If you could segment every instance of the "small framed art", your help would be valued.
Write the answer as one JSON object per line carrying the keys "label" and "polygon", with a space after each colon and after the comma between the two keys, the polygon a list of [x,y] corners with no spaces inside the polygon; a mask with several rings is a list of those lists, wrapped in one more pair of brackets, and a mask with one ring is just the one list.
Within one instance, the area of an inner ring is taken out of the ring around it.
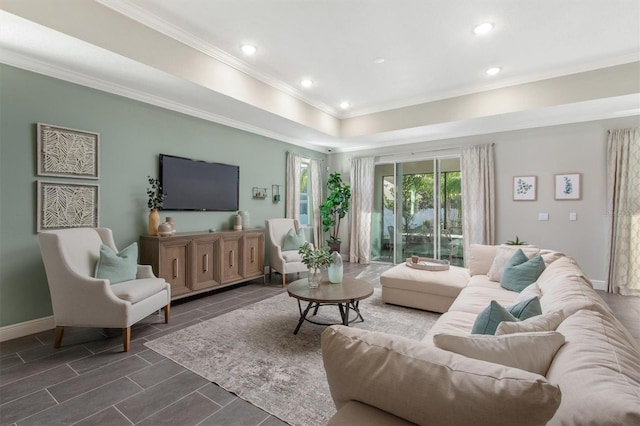
{"label": "small framed art", "polygon": [[537,186],[537,176],[517,176],[513,178],[513,201],[532,201],[536,200]]}
{"label": "small framed art", "polygon": [[579,200],[581,197],[581,173],[570,173],[568,174],[555,174],[555,200]]}

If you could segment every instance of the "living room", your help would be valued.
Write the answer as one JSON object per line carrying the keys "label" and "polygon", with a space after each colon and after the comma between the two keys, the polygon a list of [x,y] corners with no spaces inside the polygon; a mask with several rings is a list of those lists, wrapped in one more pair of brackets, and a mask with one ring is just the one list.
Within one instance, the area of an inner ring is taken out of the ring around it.
{"label": "living room", "polygon": [[[336,119],[319,110],[306,115],[283,111],[302,101],[294,97],[283,102],[288,106],[268,113],[247,93],[240,109],[241,96],[225,88],[205,99],[215,105],[223,95],[229,98],[227,117],[214,113],[204,116],[201,109],[153,98],[153,84],[158,75],[148,72],[148,63],[136,70],[141,82],[149,84],[148,93],[125,89],[124,79],[107,84],[102,74],[86,75],[72,68],[65,70],[15,51],[13,45],[3,45],[0,69],[1,153],[0,329],[4,341],[54,328],[48,287],[37,240],[37,180],[47,180],[36,173],[36,124],[43,123],[100,133],[99,180],[99,225],[113,230],[117,247],[125,247],[146,233],[148,217],[146,193],[147,176],[158,176],[158,154],[173,155],[240,166],[240,208],[251,213],[251,224],[261,226],[266,219],[285,216],[284,190],[281,202],[252,197],[253,187],[286,186],[286,152],[324,161],[328,169],[349,177],[351,158],[373,156],[389,161],[401,161],[468,146],[493,143],[495,149],[497,245],[518,236],[540,247],[552,248],[574,256],[598,290],[606,290],[609,214],[607,205],[606,152],[608,130],[640,126],[638,95],[640,88],[638,51],[612,53],[615,60],[624,55],[628,60],[584,71],[458,97],[447,104],[434,101],[421,104],[425,118],[415,118],[421,109],[396,109],[394,121],[379,113]],[[104,49],[109,41],[122,56],[128,40],[110,40],[104,31],[99,41],[78,33],[78,22],[61,16],[78,7],[78,16],[100,9],[104,21],[123,18],[100,2],[81,7],[70,2],[56,2],[59,8],[39,3],[3,1],[3,19],[21,19],[96,44]],[[161,212],[163,217],[172,215],[179,232],[232,229],[234,212]],[[433,127],[434,135],[404,136],[404,143],[373,148],[363,142],[398,130],[444,123],[450,125],[448,134]],[[554,174],[581,173],[582,193],[579,200],[559,201],[554,199]],[[513,176],[537,176],[537,200],[521,202],[513,201]],[[346,143],[363,149],[341,149],[340,145],[311,144],[320,133],[319,141],[334,140],[325,135],[343,134]],[[175,97],[182,100],[185,92],[205,83],[190,76],[179,76],[187,82]],[[495,97],[508,96],[527,99],[526,105],[496,105]],[[509,122],[511,127],[484,122],[471,130],[458,130],[455,124],[481,121]],[[546,116],[534,126],[517,114],[522,110]],[[596,112],[579,115],[567,107],[582,104],[586,109],[601,100]],[[292,121],[294,129],[284,137],[278,137],[283,121]],[[344,227],[342,255],[349,256],[348,227]],[[482,112],[464,110],[464,106],[477,101]],[[244,125],[239,124],[238,112],[252,116]],[[274,127],[256,125],[273,117]],[[638,11],[634,2],[622,2],[625,8]],[[137,51],[127,59],[145,62]],[[430,109],[437,109],[443,118],[428,114]],[[166,64],[157,64],[162,73],[169,73]],[[377,120],[378,131],[365,131]],[[255,82],[256,91],[270,90]],[[296,137],[306,130],[310,138]],[[557,87],[577,87],[563,92]],[[577,213],[577,220],[570,220],[570,213]],[[540,220],[540,214],[547,214],[547,220]]]}

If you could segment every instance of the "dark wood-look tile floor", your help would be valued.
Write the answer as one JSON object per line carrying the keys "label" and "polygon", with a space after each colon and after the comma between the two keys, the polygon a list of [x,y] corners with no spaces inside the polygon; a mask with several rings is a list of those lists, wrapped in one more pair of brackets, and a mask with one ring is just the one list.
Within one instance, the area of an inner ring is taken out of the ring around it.
{"label": "dark wood-look tile floor", "polygon": [[[270,283],[264,284],[259,280],[185,300],[173,302],[171,323],[162,324],[163,315],[152,315],[133,327],[131,352],[122,352],[120,330],[72,328],[66,329],[62,349],[53,349],[53,330],[1,343],[0,348],[0,425],[182,425],[209,425],[270,426],[285,425],[280,420],[151,350],[145,347],[144,343],[166,334],[212,318],[283,292],[278,274],[274,274]],[[599,292],[634,337],[640,341],[640,297],[627,297]],[[345,263],[345,277],[356,277],[366,266]],[[291,282],[296,276],[290,275],[287,281]]]}

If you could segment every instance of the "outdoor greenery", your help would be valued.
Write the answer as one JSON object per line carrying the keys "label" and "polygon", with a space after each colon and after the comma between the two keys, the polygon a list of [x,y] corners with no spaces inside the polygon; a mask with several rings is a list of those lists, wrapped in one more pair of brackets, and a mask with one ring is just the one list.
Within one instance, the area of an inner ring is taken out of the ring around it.
{"label": "outdoor greenery", "polygon": [[306,265],[310,269],[315,269],[323,267],[328,267],[333,261],[330,254],[328,247],[324,247],[315,249],[313,247],[309,242],[305,242],[303,246],[300,247],[298,253],[302,255],[302,263]]}
{"label": "outdoor greenery", "polygon": [[340,243],[339,235],[340,223],[347,213],[350,207],[351,189],[349,185],[345,184],[342,180],[340,173],[334,171],[329,177],[327,184],[329,190],[329,194],[326,200],[320,207],[320,213],[322,218],[323,232],[330,232],[328,243]]}

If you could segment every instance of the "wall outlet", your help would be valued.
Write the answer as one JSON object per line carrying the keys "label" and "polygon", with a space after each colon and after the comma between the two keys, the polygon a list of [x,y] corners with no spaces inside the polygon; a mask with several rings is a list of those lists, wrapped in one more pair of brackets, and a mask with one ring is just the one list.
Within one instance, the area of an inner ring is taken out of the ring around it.
{"label": "wall outlet", "polygon": [[569,220],[572,221],[576,221],[577,219],[577,213],[575,212],[570,212],[569,215]]}
{"label": "wall outlet", "polygon": [[549,219],[549,214],[545,212],[543,213],[538,213],[538,220],[541,221],[548,221]]}

